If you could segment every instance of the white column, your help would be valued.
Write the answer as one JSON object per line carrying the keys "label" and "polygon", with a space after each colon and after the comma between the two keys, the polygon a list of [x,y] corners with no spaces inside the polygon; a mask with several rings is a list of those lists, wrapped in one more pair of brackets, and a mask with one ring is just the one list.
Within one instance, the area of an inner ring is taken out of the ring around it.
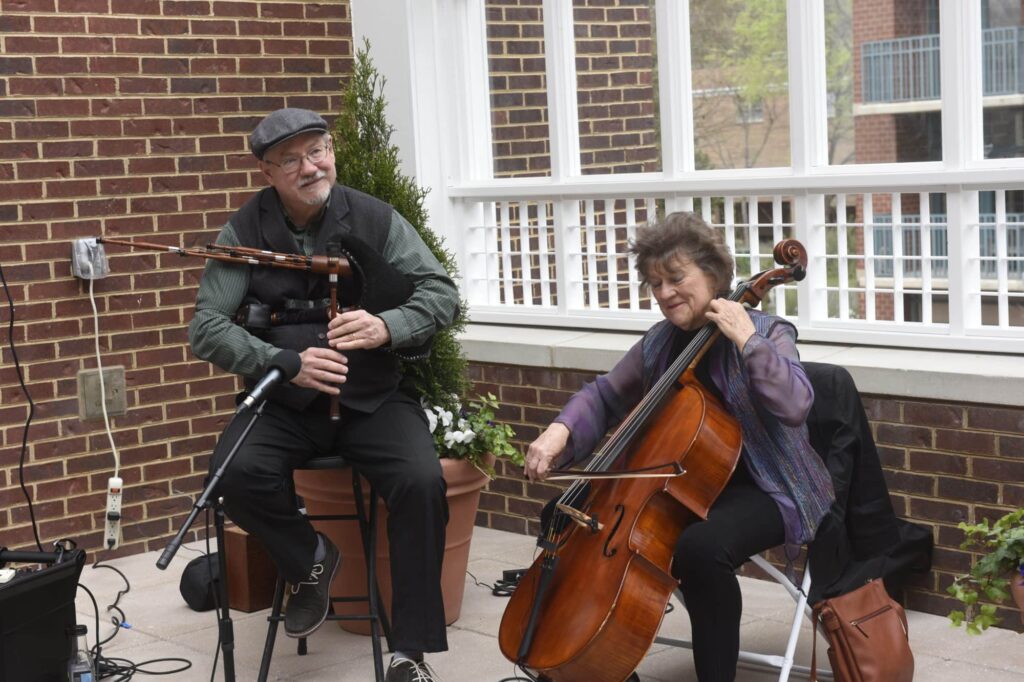
{"label": "white column", "polygon": [[[663,174],[667,177],[677,177],[693,172],[695,168],[694,154],[691,54],[689,11],[689,0],[656,0],[656,14],[659,103],[661,123],[662,163]],[[666,211],[683,210],[682,204],[676,206],[675,199],[669,199],[672,205],[666,207]]]}
{"label": "white column", "polygon": [[787,0],[787,33],[789,88],[791,161],[794,175],[805,175],[809,170],[827,165],[827,114],[825,60],[824,11],[822,2],[808,2],[804,0]]}

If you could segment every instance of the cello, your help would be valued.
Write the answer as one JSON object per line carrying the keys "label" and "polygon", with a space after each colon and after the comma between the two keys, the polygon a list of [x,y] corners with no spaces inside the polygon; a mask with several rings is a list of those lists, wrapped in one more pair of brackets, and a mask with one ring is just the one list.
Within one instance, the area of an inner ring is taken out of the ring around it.
{"label": "cello", "polygon": [[[739,460],[742,444],[740,425],[696,378],[696,366],[721,333],[709,321],[617,428],[582,472],[555,470],[549,480],[578,478],[558,499],[551,521],[538,541],[541,552],[519,582],[506,607],[499,629],[499,645],[504,657],[552,682],[605,681],[623,681],[637,668],[655,638],[670,597],[678,584],[670,571],[675,542],[688,525],[702,519],[726,485]],[[728,298],[752,307],[758,305],[773,286],[804,279],[808,254],[797,240],[784,240],[772,252],[778,267],[764,271],[738,285]]]}

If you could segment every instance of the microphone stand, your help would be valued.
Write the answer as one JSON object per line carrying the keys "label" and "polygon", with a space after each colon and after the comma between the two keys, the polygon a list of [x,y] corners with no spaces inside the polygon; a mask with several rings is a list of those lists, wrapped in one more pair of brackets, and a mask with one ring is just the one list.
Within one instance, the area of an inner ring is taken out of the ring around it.
{"label": "microphone stand", "polygon": [[[223,498],[218,497],[211,500],[221,479],[242,444],[263,412],[265,399],[252,409],[249,420],[221,464],[209,479],[203,492],[196,500],[188,517],[175,536],[166,547],[156,563],[158,569],[165,570],[182,544],[184,537],[200,512],[210,506],[214,513],[217,546],[219,575],[215,593],[217,597],[219,636],[223,659],[224,678],[225,682],[235,682],[233,623],[230,616],[225,547]],[[243,411],[239,411],[234,418],[240,417]]]}

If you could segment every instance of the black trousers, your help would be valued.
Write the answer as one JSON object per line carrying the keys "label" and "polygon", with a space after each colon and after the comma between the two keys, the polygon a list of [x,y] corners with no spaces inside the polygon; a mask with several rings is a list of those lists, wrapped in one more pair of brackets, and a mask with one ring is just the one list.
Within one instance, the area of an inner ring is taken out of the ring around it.
{"label": "black trousers", "polygon": [[[341,454],[378,490],[388,510],[387,528],[391,558],[392,596],[392,643],[397,650],[430,652],[447,650],[444,610],[440,584],[447,519],[446,485],[423,410],[415,400],[396,392],[371,415],[342,408],[340,421],[332,423],[326,410],[326,396],[307,411],[299,412],[269,402],[218,486],[228,516],[246,531],[262,540],[281,574],[292,584],[307,578],[314,562],[316,535],[310,523],[297,510],[292,490],[292,471],[309,458]],[[218,442],[211,464],[211,472],[217,468],[249,419],[235,419]]]}
{"label": "black trousers", "polygon": [[739,631],[742,609],[742,596],[735,570],[755,554],[784,543],[784,526],[780,511],[770,495],[757,488],[741,462],[733,478],[710,509],[707,520],[689,525],[678,540],[672,566],[673,575],[678,579],[692,626],[693,653],[698,680],[702,682],[732,682],[735,677],[739,648]]}

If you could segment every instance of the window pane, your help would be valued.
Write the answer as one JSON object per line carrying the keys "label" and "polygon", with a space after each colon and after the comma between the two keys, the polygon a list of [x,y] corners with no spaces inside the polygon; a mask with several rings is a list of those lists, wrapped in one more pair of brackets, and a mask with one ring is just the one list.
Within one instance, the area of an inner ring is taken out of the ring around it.
{"label": "window pane", "polygon": [[519,0],[518,4],[489,2],[487,6],[487,25],[492,136],[493,140],[494,173],[496,177],[531,176],[550,176],[550,154],[544,54],[542,0]]}
{"label": "window pane", "polygon": [[790,165],[786,20],[785,0],[690,0],[695,161],[697,169],[724,168],[773,167]]}
{"label": "window pane", "polygon": [[1024,109],[1021,105],[1021,96],[1024,92],[1024,69],[1021,64],[1024,54],[1024,12],[1020,0],[981,0],[982,18],[982,68],[984,105],[983,122],[984,158],[1007,158],[1024,156]]}
{"label": "window pane", "polygon": [[[847,0],[826,0],[828,95],[845,91],[843,61],[852,57],[853,79],[853,151],[838,151],[829,157],[832,163],[881,163],[942,160],[941,129],[940,46],[938,30],[939,0],[885,0],[870,3]],[[853,50],[844,49],[847,33]]]}
{"label": "window pane", "polygon": [[655,100],[656,55],[654,45],[653,8],[650,0],[619,0],[615,3],[598,0],[574,0],[574,16],[581,165],[583,174],[653,172],[661,170],[661,163]]}

